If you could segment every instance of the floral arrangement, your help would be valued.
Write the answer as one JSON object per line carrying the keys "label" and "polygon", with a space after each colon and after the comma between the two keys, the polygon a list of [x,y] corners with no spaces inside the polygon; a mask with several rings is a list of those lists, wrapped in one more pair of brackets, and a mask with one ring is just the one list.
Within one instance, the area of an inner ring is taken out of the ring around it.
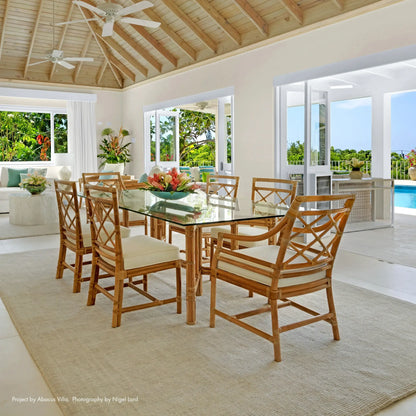
{"label": "floral arrangement", "polygon": [[357,171],[359,171],[364,164],[366,162],[362,161],[361,161],[356,158],[352,158],[350,162],[349,160],[349,164],[352,166],[352,170]]}
{"label": "floral arrangement", "polygon": [[36,172],[32,174],[28,174],[26,178],[22,180],[22,181],[19,185],[23,188],[27,190],[32,194],[39,193],[43,192],[46,188],[47,184],[47,180],[44,176],[40,175]]}
{"label": "floral arrangement", "polygon": [[407,160],[408,159],[410,166],[411,167],[416,167],[416,150],[414,149],[413,149],[405,156]]}
{"label": "floral arrangement", "polygon": [[148,176],[147,181],[145,184],[145,189],[153,191],[178,192],[183,192],[192,193],[200,187],[196,184],[191,182],[191,178],[185,173],[179,173],[176,168],[172,168],[171,170],[166,173],[162,172],[160,173],[156,173],[152,176]]}
{"label": "floral arrangement", "polygon": [[130,160],[129,146],[132,144],[130,142],[123,144],[125,137],[129,135],[129,131],[126,130],[121,127],[117,135],[115,133],[111,128],[107,128],[102,131],[102,136],[104,136],[100,145],[99,148],[103,153],[98,154],[98,157],[104,159],[100,166],[101,167],[105,165],[105,163],[128,163]]}

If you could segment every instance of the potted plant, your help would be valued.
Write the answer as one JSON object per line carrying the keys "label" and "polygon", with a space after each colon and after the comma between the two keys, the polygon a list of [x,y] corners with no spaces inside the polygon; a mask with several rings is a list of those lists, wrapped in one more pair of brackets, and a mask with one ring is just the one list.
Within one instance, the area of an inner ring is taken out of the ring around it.
{"label": "potted plant", "polygon": [[114,164],[121,165],[122,169],[114,167],[115,171],[121,171],[121,174],[124,169],[124,165],[130,161],[130,156],[129,147],[132,142],[124,143],[124,139],[130,134],[129,131],[121,127],[117,135],[111,128],[104,129],[101,133],[103,137],[99,148],[101,153],[97,156],[103,160],[99,167],[102,167],[106,164]]}
{"label": "potted plant", "polygon": [[409,161],[409,162],[410,168],[409,166],[408,172],[410,179],[414,181],[416,180],[416,150],[414,149],[412,149],[406,156],[406,157]]}
{"label": "potted plant", "polygon": [[352,158],[350,162],[348,163],[351,165],[352,169],[350,173],[350,178],[353,179],[361,179],[363,175],[361,168],[364,164],[364,161],[361,161],[356,158]]}
{"label": "potted plant", "polygon": [[36,172],[32,174],[28,174],[26,178],[22,180],[22,181],[19,185],[23,188],[25,189],[33,195],[39,194],[43,192],[46,188],[47,184],[47,180],[44,176],[40,175]]}

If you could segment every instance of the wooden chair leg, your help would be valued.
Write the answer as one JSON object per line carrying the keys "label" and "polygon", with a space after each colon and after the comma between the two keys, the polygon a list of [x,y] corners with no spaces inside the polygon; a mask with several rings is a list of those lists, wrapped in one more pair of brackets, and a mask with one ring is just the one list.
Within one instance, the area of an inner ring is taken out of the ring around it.
{"label": "wooden chair leg", "polygon": [[179,265],[176,269],[176,296],[177,310],[177,314],[181,314],[182,312],[181,292],[181,266]]}
{"label": "wooden chair leg", "polygon": [[335,306],[333,296],[332,287],[328,287],[326,290],[327,298],[329,309],[329,310],[333,315],[332,319],[331,317],[331,322],[334,340],[340,340],[340,336],[339,331],[336,315]]}
{"label": "wooden chair leg", "polygon": [[114,302],[113,300],[113,313],[112,326],[113,328],[118,327],[121,325],[122,304],[123,300],[123,296],[124,280],[119,278],[115,277]]}
{"label": "wooden chair leg", "polygon": [[272,326],[273,345],[274,351],[274,360],[278,362],[282,361],[281,360],[280,337],[279,327],[278,320],[278,311],[277,300],[275,299],[269,299],[270,301],[271,310]]}
{"label": "wooden chair leg", "polygon": [[144,231],[145,235],[148,235],[148,225],[147,216],[144,220]]}
{"label": "wooden chair leg", "polygon": [[172,231],[169,226],[168,236],[168,240],[169,244],[172,244]]}
{"label": "wooden chair leg", "polygon": [[63,277],[64,265],[65,260],[66,256],[66,252],[67,250],[66,246],[61,244],[59,252],[58,261],[57,266],[56,279],[60,279]]}
{"label": "wooden chair leg", "polygon": [[148,277],[146,273],[142,278],[143,278],[143,290],[147,292],[148,288]]}
{"label": "wooden chair leg", "polygon": [[81,289],[82,268],[83,262],[83,256],[77,253],[76,254],[75,264],[74,271],[73,292],[74,293],[79,293]]}
{"label": "wooden chair leg", "polygon": [[99,268],[97,265],[95,260],[93,258],[92,263],[92,269],[89,288],[87,303],[87,306],[91,306],[95,304],[96,297],[97,291],[96,286],[98,283],[99,272]]}
{"label": "wooden chair leg", "polygon": [[216,297],[216,278],[215,276],[211,276],[211,288],[210,307],[210,327],[213,328],[215,327],[215,317]]}

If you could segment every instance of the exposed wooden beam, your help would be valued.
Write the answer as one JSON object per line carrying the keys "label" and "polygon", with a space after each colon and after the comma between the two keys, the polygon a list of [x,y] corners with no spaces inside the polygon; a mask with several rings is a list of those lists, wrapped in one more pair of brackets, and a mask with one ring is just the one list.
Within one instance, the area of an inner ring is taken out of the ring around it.
{"label": "exposed wooden beam", "polygon": [[235,3],[239,6],[242,11],[252,22],[263,35],[268,36],[269,34],[269,29],[268,25],[265,21],[251,6],[246,0],[234,0]]}
{"label": "exposed wooden beam", "polygon": [[173,0],[163,0],[163,2],[173,13],[177,15],[189,29],[193,31],[196,36],[209,48],[215,53],[217,52],[217,46],[215,42],[199,28],[199,26],[192,21],[187,14],[186,14],[177,6]]}
{"label": "exposed wooden beam", "polygon": [[[84,43],[83,48],[81,52],[80,57],[85,57],[85,56],[87,52],[93,36],[91,32],[89,32]],[[81,69],[82,67],[83,62],[82,61],[77,64],[73,74],[73,82],[76,83],[78,77]]]}
{"label": "exposed wooden beam", "polygon": [[[123,86],[123,80],[118,71],[116,67],[113,67],[109,58],[110,54],[105,44],[101,40],[98,35],[94,32],[91,26],[91,21],[86,21],[89,27],[91,33],[100,49],[112,72],[114,77],[121,89]],[[92,18],[94,15],[88,10],[81,8],[79,5],[78,7],[84,19]]]}
{"label": "exposed wooden beam", "polygon": [[120,61],[113,56],[114,55],[109,54],[108,58],[113,65],[115,66],[123,73],[134,82],[135,82],[135,74],[125,65]]}
{"label": "exposed wooden beam", "polygon": [[241,36],[239,32],[216,10],[212,5],[212,4],[205,0],[195,0],[199,5],[199,6],[205,10],[205,11],[218,25],[237,45],[241,45]]}
{"label": "exposed wooden beam", "polygon": [[104,59],[104,61],[97,74],[96,81],[97,85],[99,85],[100,84],[106,68],[108,64],[106,59]]}
{"label": "exposed wooden beam", "polygon": [[[57,48],[58,50],[62,50],[62,46],[64,41],[67,30],[69,25],[64,25],[62,31],[60,39]],[[65,21],[70,21],[73,10],[75,5],[71,2],[66,16]],[[52,80],[52,78],[55,72],[57,64],[53,63],[51,71],[49,76],[49,80]],[[52,30],[55,30],[55,27],[53,27]]]}
{"label": "exposed wooden beam", "polygon": [[160,22],[161,24],[159,28],[163,30],[178,47],[180,47],[194,62],[197,58],[197,54],[195,50],[186,42],[174,31],[169,27],[169,25],[164,22],[162,18],[155,13],[151,8],[149,8],[142,11],[151,19]]}
{"label": "exposed wooden beam", "polygon": [[42,8],[45,1],[46,0],[40,0],[37,14],[35,22],[33,29],[31,41],[28,52],[27,53],[27,57],[23,74],[23,78],[26,78],[29,67],[30,60],[36,37],[37,31],[39,26],[40,20],[42,13]]}
{"label": "exposed wooden beam", "polygon": [[[148,72],[147,68],[142,65],[131,55],[115,41],[112,37],[108,36],[104,38],[101,35],[102,29],[96,22],[92,21],[88,23],[90,23],[90,27],[95,34],[101,38],[108,46],[115,51],[121,56],[133,67],[139,71],[145,76],[147,76]],[[124,71],[121,72],[125,73]]]}
{"label": "exposed wooden beam", "polygon": [[6,31],[6,27],[7,17],[9,9],[10,2],[9,0],[5,0],[5,5],[3,19],[2,30],[0,34],[0,62],[1,60],[2,52],[3,48]]}
{"label": "exposed wooden beam", "polygon": [[333,3],[341,10],[343,9],[345,4],[345,0],[332,0]]}
{"label": "exposed wooden beam", "polygon": [[144,28],[141,26],[131,25],[132,28],[137,32],[148,42],[163,56],[168,60],[176,67],[177,67],[177,58],[169,51],[156,39]]}
{"label": "exposed wooden beam", "polygon": [[155,58],[144,48],[126,32],[125,32],[117,22],[114,26],[113,31],[119,36],[127,43],[140,55],[150,63],[157,71],[161,72],[162,68],[162,64]]}
{"label": "exposed wooden beam", "polygon": [[303,12],[302,10],[294,0],[280,0],[291,15],[297,20],[299,24],[303,25]]}

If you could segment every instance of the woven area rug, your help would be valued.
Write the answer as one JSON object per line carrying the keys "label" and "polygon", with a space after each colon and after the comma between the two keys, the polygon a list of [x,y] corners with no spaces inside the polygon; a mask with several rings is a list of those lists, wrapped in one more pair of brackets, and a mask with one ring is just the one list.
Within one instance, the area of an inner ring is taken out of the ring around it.
{"label": "woven area rug", "polygon": [[33,225],[29,226],[21,225],[14,225],[9,223],[9,214],[0,214],[0,240],[36,236],[52,234],[59,234],[59,227],[58,223],[49,224],[41,225]]}
{"label": "woven area rug", "polygon": [[[272,344],[218,317],[216,329],[210,329],[208,321],[209,281],[204,281],[204,294],[197,301],[198,323],[194,326],[185,325],[185,314],[176,315],[174,304],[123,314],[121,328],[111,329],[111,303],[106,297],[98,295],[96,306],[86,307],[87,286],[83,286],[81,294],[72,294],[72,277],[67,273],[61,281],[54,280],[57,250],[41,250],[15,255],[1,256],[0,295],[28,349],[54,395],[64,400],[59,403],[64,415],[202,415],[246,416],[282,415],[286,416],[327,415],[363,416],[373,414],[391,403],[416,391],[416,306],[335,281],[335,295],[342,341],[333,341],[330,325],[322,322],[282,334],[282,363],[273,362]],[[242,303],[264,304],[260,298],[249,299],[245,291],[219,284],[218,305],[233,310],[244,310]],[[172,294],[174,290],[172,272],[151,275],[150,288]],[[326,306],[317,293],[303,299],[312,307]],[[282,322],[297,312],[285,307],[280,318]],[[252,321],[263,321],[265,317],[256,316]]]}

